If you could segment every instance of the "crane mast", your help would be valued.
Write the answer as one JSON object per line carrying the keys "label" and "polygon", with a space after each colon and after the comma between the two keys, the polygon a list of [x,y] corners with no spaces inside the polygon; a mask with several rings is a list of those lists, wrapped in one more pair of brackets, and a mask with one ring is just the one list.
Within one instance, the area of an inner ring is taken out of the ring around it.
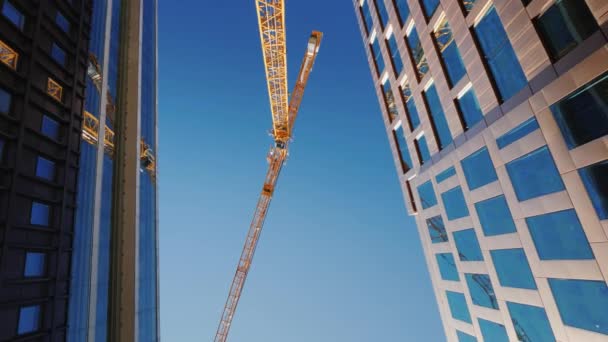
{"label": "crane mast", "polygon": [[263,186],[236,270],[216,334],[214,342],[225,342],[227,338],[231,325],[253,258],[279,175],[288,154],[288,145],[291,138],[293,127],[308,79],[317,55],[322,37],[322,33],[315,31],[311,34],[295,87],[288,104],[284,10],[284,5],[283,0],[256,0],[259,27],[266,74],[268,91],[273,122],[273,129],[272,133],[276,143],[270,150],[267,158],[269,165]]}

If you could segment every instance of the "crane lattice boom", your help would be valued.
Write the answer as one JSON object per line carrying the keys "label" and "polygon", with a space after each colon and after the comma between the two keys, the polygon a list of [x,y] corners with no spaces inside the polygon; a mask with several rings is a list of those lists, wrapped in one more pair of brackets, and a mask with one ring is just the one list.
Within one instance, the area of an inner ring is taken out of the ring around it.
{"label": "crane lattice boom", "polygon": [[308,45],[295,87],[288,105],[287,100],[286,56],[285,41],[284,8],[283,0],[256,0],[261,40],[266,72],[268,89],[273,121],[273,134],[275,142],[268,155],[269,166],[261,193],[254,214],[231,286],[214,341],[219,342],[225,342],[227,338],[231,325],[258,242],[280,172],[287,157],[288,151],[288,144],[292,133],[293,127],[308,79],[316,58],[322,37],[321,32],[313,32],[309,40]]}

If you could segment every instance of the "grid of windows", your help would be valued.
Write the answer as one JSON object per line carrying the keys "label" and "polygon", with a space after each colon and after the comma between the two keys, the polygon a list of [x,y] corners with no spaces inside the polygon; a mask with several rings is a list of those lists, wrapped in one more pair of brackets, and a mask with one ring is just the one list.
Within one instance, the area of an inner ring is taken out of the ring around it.
{"label": "grid of windows", "polygon": [[514,188],[518,200],[523,201],[545,195],[564,190],[564,184],[547,147],[545,146],[510,162],[506,164],[506,168]]}
{"label": "grid of windows", "polygon": [[416,107],[409,83],[405,83],[400,89],[403,102],[407,112],[407,116],[410,127],[412,131],[416,129],[420,124],[420,120],[417,108]]}
{"label": "grid of windows", "polygon": [[431,239],[431,243],[440,243],[448,241],[448,235],[446,231],[444,223],[441,216],[436,216],[426,220],[427,226]]}
{"label": "grid of windows", "polygon": [[423,96],[427,105],[430,116],[430,120],[436,132],[438,139],[438,144],[440,149],[444,148],[452,142],[452,137],[446,117],[440,101],[440,99],[434,83],[423,92]]}
{"label": "grid of windows", "polygon": [[473,88],[471,87],[459,97],[456,101],[463,125],[464,129],[467,130],[471,128],[479,122],[483,120],[483,115]]}
{"label": "grid of windows", "polygon": [[406,41],[409,48],[410,54],[417,71],[417,76],[419,80],[423,78],[429,71],[428,65],[421,42],[415,27],[413,27],[406,37]]}
{"label": "grid of windows", "polygon": [[457,82],[461,80],[466,73],[466,70],[458,48],[454,39],[452,31],[446,18],[444,18],[433,33],[434,39],[446,72],[447,79],[450,86],[454,86]]}
{"label": "grid of windows", "polygon": [[498,180],[491,158],[487,149],[485,147],[464,158],[461,163],[468,186],[471,191]]}

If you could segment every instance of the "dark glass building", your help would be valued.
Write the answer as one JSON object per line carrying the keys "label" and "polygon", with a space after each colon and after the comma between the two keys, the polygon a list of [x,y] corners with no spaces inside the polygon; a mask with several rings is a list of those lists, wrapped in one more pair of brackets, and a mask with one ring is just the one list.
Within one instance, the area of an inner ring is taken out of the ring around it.
{"label": "dark glass building", "polygon": [[157,146],[157,0],[128,1],[124,0],[19,1],[0,0],[0,163],[0,340],[73,341],[158,341],[158,291],[157,238],[158,234],[156,150]]}

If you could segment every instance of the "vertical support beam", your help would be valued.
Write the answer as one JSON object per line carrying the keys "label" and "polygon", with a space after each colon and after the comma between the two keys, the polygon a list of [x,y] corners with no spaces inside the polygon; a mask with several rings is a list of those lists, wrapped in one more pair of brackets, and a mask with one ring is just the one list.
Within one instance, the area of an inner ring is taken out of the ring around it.
{"label": "vertical support beam", "polygon": [[142,5],[140,0],[134,1],[123,1],[122,18],[120,75],[118,91],[121,95],[118,101],[116,120],[116,157],[115,161],[114,218],[112,235],[109,316],[109,328],[108,341],[125,342],[137,341],[137,285],[138,263],[139,189],[140,147],[140,117],[141,43]]}

